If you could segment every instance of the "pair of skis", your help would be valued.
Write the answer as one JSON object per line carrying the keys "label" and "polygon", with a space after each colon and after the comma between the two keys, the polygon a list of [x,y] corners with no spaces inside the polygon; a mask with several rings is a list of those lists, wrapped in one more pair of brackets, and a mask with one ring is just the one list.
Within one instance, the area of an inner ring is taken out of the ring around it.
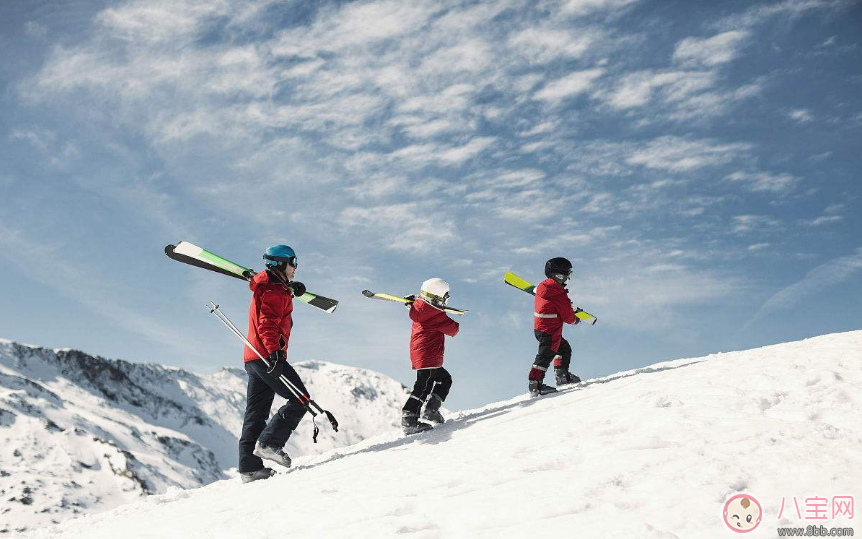
{"label": "pair of skis", "polygon": [[[535,296],[535,286],[512,272],[506,272],[504,275],[504,282],[513,287]],[[584,311],[578,307],[575,307],[575,315],[580,321],[595,325],[597,318],[593,315]]]}
{"label": "pair of skis", "polygon": [[[257,272],[253,269],[247,268],[195,245],[185,241],[165,246],[165,254],[173,260],[246,281],[251,280]],[[338,301],[333,299],[309,292],[307,292],[295,299],[297,299],[330,314],[334,312],[338,305]]]}

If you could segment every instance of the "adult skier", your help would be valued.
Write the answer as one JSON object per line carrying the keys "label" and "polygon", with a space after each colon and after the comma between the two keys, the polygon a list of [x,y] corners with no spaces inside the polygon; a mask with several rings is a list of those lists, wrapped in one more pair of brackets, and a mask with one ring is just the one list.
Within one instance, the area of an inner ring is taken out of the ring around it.
{"label": "adult skier", "polygon": [[546,371],[553,360],[557,386],[581,382],[580,378],[569,372],[572,350],[569,344],[562,336],[563,324],[575,324],[579,323],[565,285],[572,278],[572,263],[565,258],[557,257],[547,261],[545,265],[545,274],[547,278],[536,287],[534,306],[534,334],[539,343],[537,355],[528,376],[528,386],[531,396],[535,397],[546,394],[556,392],[555,388],[543,384]]}
{"label": "adult skier", "polygon": [[413,321],[410,345],[410,355],[412,367],[417,373],[417,378],[412,391],[402,410],[402,430],[409,435],[432,429],[430,424],[420,421],[420,411],[424,405],[421,419],[430,423],[439,424],[445,422],[439,410],[450,390],[452,383],[452,376],[443,366],[445,336],[453,337],[459,332],[459,324],[450,318],[442,309],[448,303],[450,287],[447,282],[439,278],[431,278],[422,283],[419,299],[412,295],[407,298],[414,301],[409,305],[409,317]]}
{"label": "adult skier", "polygon": [[[293,281],[297,267],[296,252],[286,244],[268,248],[263,256],[267,268],[251,279],[249,286],[253,294],[250,305],[247,340],[264,356],[268,357],[269,367],[248,347],[244,347],[244,364],[248,377],[246,410],[239,445],[239,472],[244,483],[267,478],[275,474],[272,469],[264,467],[262,458],[287,467],[291,465],[291,458],[283,452],[283,447],[307,410],[278,378],[285,375],[303,395],[308,395],[307,390],[294,369],[286,361],[286,354],[292,326],[293,297],[305,294],[305,287],[301,282]],[[275,393],[288,400],[267,423]]]}

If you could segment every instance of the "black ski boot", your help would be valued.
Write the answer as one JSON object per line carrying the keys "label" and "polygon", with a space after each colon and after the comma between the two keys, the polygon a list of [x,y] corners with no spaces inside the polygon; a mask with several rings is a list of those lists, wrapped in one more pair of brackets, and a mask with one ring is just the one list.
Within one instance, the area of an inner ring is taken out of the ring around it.
{"label": "black ski boot", "polygon": [[434,427],[426,423],[419,421],[419,415],[415,413],[403,411],[402,414],[402,421],[401,421],[403,432],[407,435],[412,435],[430,430]]}
{"label": "black ski boot", "polygon": [[259,480],[266,479],[274,475],[277,475],[275,471],[269,468],[263,468],[253,472],[243,472],[239,474],[243,483],[247,483]]}
{"label": "black ski boot", "polygon": [[442,399],[437,395],[432,393],[425,405],[425,409],[422,415],[421,419],[430,423],[437,425],[444,423],[445,420],[439,410],[442,404]]}
{"label": "black ski boot", "polygon": [[529,385],[528,385],[530,394],[533,398],[548,394],[557,392],[557,389],[553,387],[545,385],[541,381],[537,380],[529,380]]}
{"label": "black ski boot", "polygon": [[286,467],[291,467],[291,459],[282,449],[263,445],[258,441],[252,454],[260,458],[269,460]]}
{"label": "black ski boot", "polygon": [[581,379],[576,375],[572,373],[565,369],[555,369],[556,383],[558,387],[560,386],[580,383]]}

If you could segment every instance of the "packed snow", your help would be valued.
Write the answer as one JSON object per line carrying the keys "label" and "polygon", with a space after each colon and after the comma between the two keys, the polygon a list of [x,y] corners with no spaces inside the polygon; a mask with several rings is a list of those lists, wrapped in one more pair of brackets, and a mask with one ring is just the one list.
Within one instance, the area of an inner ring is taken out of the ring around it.
{"label": "packed snow", "polygon": [[[174,487],[197,487],[236,475],[237,446],[245,405],[246,373],[238,368],[223,369],[209,376],[199,375],[181,369],[98,358],[75,350],[52,350],[0,340],[0,535],[57,523],[76,515],[96,513]],[[333,411],[342,426],[339,434],[332,433],[325,418],[317,419],[322,431],[317,444],[312,443],[312,422],[305,419],[288,443],[287,452],[296,455],[314,455],[364,440],[370,436],[397,428],[406,390],[399,382],[377,372],[316,361],[296,362],[295,367],[317,402]],[[275,398],[274,409],[283,404],[283,399]]]}
{"label": "packed snow", "polygon": [[[448,422],[430,432],[406,438],[393,427],[352,446],[296,459],[294,469],[264,481],[243,485],[236,479],[222,480],[195,490],[174,489],[100,514],[86,516],[30,533],[29,538],[136,538],[393,537],[593,537],[683,538],[730,537],[722,516],[724,503],[739,492],[755,497],[763,507],[763,519],[753,537],[775,537],[777,527],[809,524],[786,507],[778,519],[783,499],[860,495],[862,418],[862,330],[749,350],[673,361],[586,382],[574,388],[534,400],[523,395],[478,409],[449,414]],[[839,516],[825,525],[852,526],[854,521]]]}

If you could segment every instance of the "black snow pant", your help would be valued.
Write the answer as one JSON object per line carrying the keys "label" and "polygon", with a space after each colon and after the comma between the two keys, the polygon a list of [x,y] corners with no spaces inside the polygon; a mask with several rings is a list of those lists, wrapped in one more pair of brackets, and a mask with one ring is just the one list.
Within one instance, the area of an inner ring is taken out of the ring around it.
{"label": "black snow pant", "polygon": [[560,369],[568,372],[571,360],[572,352],[571,346],[564,338],[560,337],[560,342],[556,351],[553,348],[553,335],[534,329],[535,336],[539,343],[538,351],[528,379],[543,380],[546,371],[553,360],[555,369]]}
{"label": "black snow pant", "polygon": [[[257,441],[266,446],[282,448],[305,414],[307,410],[282,382],[269,376],[266,372],[266,365],[260,360],[245,362],[245,369],[248,375],[247,400],[246,410],[239,445],[239,473],[258,471],[264,467],[262,459],[252,454]],[[295,370],[290,365],[285,364],[283,373],[304,396],[308,394],[306,389]],[[286,405],[282,406],[267,424],[275,393],[287,400]]]}
{"label": "black snow pant", "polygon": [[418,414],[422,406],[432,393],[436,395],[444,402],[450,390],[452,383],[452,378],[449,372],[441,366],[437,368],[423,369],[417,370],[417,379],[410,395],[402,410],[408,412]]}

